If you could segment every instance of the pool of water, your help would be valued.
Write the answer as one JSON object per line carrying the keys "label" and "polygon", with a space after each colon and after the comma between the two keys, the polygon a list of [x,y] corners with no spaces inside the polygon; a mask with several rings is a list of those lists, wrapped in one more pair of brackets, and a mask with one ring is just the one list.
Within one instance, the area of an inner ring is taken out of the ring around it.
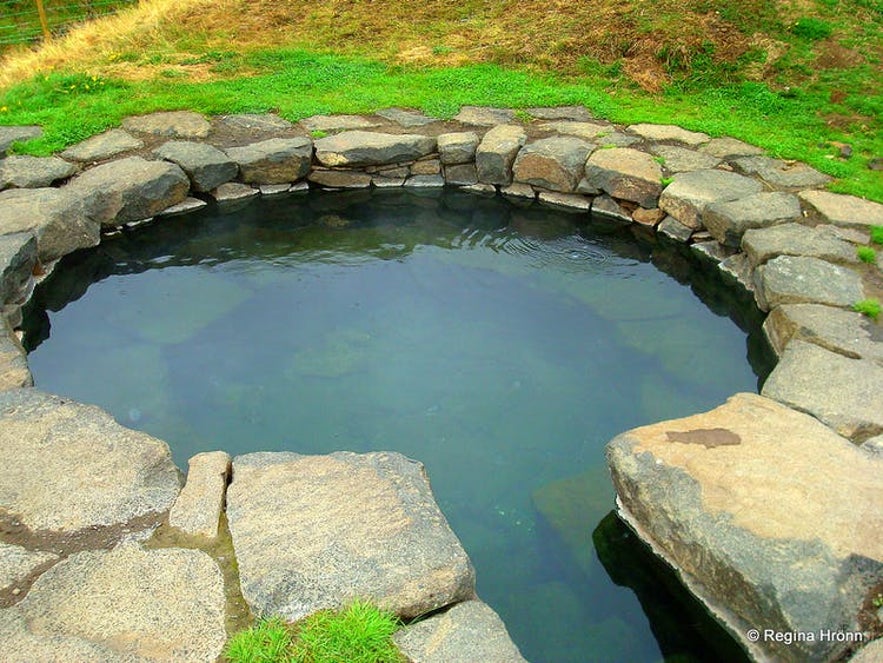
{"label": "pool of water", "polygon": [[613,493],[604,460],[604,444],[629,427],[712,408],[737,391],[755,391],[758,383],[745,333],[756,331],[751,307],[734,304],[719,284],[701,280],[689,259],[676,248],[637,239],[627,230],[536,206],[521,206],[456,192],[397,192],[312,193],[167,219],[68,257],[36,293],[26,315],[26,342],[37,387],[105,407],[122,423],[167,440],[180,467],[196,452],[222,448],[233,455],[261,449],[321,453],[339,450],[396,450],[425,463],[438,501],[476,566],[479,595],[499,612],[526,658],[536,662],[653,661],[679,654],[685,660],[736,660],[742,654],[613,515]]}

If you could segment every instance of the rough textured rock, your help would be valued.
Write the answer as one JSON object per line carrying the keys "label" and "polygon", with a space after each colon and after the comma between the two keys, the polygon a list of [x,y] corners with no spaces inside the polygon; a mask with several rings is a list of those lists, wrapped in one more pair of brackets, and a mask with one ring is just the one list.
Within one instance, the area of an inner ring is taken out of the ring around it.
{"label": "rough textured rock", "polygon": [[171,141],[164,144],[154,151],[156,156],[179,165],[190,180],[192,190],[199,192],[208,192],[220,185],[235,178],[238,173],[238,166],[223,152],[207,144],[188,141]]}
{"label": "rough textured rock", "polygon": [[661,159],[666,170],[672,173],[709,169],[713,169],[720,164],[721,159],[709,154],[681,147],[661,144],[652,146],[649,150]]}
{"label": "rough textured rock", "polygon": [[856,272],[816,258],[796,256],[779,256],[756,269],[754,277],[758,304],[764,310],[769,310],[782,304],[803,303],[816,303],[849,308],[856,302],[864,298],[861,278]]}
{"label": "rough textured rock", "polygon": [[644,226],[652,227],[656,227],[661,220],[665,218],[665,213],[658,208],[654,208],[648,209],[639,207],[631,214],[634,221]]}
{"label": "rough textured rock", "polygon": [[87,162],[102,161],[126,152],[142,148],[144,143],[127,132],[121,129],[112,129],[101,134],[89,138],[64,150],[61,154],[62,158],[80,162]]}
{"label": "rough textured rock", "polygon": [[526,183],[558,192],[569,193],[574,192],[578,183],[582,177],[586,160],[593,147],[581,139],[573,137],[554,137],[535,141],[524,146],[519,152],[513,164],[513,181]]}
{"label": "rough textured rock", "polygon": [[227,453],[221,451],[199,453],[190,459],[186,483],[177,498],[169,514],[169,524],[174,527],[188,534],[213,539],[217,537],[220,514],[223,509],[227,483],[230,471],[231,459]]}
{"label": "rough textured rock", "polygon": [[5,304],[18,302],[28,288],[37,259],[37,240],[32,232],[21,232],[5,235],[0,234],[0,311]]}
{"label": "rough textured rock", "polygon": [[20,141],[24,141],[41,136],[43,132],[39,126],[0,126],[0,157],[5,156],[7,149],[15,142]]}
{"label": "rough textured rock", "polygon": [[259,195],[260,191],[248,185],[236,182],[228,182],[219,186],[210,193],[218,203],[242,200],[254,197]]}
{"label": "rough textured rock", "polygon": [[538,128],[543,130],[552,131],[556,133],[574,136],[589,141],[595,141],[599,138],[612,133],[612,126],[596,122],[572,121],[563,120],[561,121],[542,123]]}
{"label": "rough textured rock", "polygon": [[636,124],[627,127],[627,130],[646,139],[656,141],[668,141],[677,142],[692,146],[697,146],[709,141],[710,137],[703,133],[689,131],[674,125]]}
{"label": "rough textured rock", "polygon": [[157,217],[169,216],[186,213],[200,209],[207,205],[206,201],[187,196],[184,200],[157,213]]}
{"label": "rough textured rock", "polygon": [[514,125],[500,125],[494,127],[486,133],[476,150],[475,160],[480,182],[490,184],[510,184],[512,180],[512,165],[518,152],[526,141],[526,134],[520,126]]}
{"label": "rough textured rock", "polygon": [[60,180],[66,179],[77,172],[77,166],[57,157],[37,157],[26,155],[13,155],[0,160],[0,189],[7,188],[34,188],[47,187]]}
{"label": "rough textured rock", "polygon": [[441,173],[440,159],[423,159],[412,164],[410,171],[410,175],[437,175]]}
{"label": "rough textured rock", "polygon": [[828,223],[839,226],[851,228],[867,229],[872,225],[883,225],[883,205],[878,203],[847,195],[832,193],[825,191],[804,191],[797,195],[807,210],[810,220],[821,223]]}
{"label": "rough textured rock", "polygon": [[655,551],[677,569],[689,588],[725,621],[731,631],[757,659],[782,661],[835,660],[844,643],[825,641],[783,643],[762,637],[756,644],[746,639],[748,629],[819,633],[820,629],[858,630],[857,615],[868,589],[883,578],[883,539],[877,534],[883,526],[883,460],[859,449],[811,417],[754,394],[737,394],[712,411],[636,429],[616,437],[608,446],[607,455],[617,493],[620,514]]}
{"label": "rough textured rock", "polygon": [[379,125],[381,123],[359,115],[317,115],[305,119],[300,122],[308,131],[335,131],[361,129],[371,128]]}
{"label": "rough textured rock", "polygon": [[86,171],[75,178],[67,188],[81,196],[90,217],[104,225],[113,226],[149,218],[167,208],[184,200],[189,188],[189,180],[178,165],[161,161],[148,161],[140,157],[129,157],[101,165]]}
{"label": "rough textured rock", "polygon": [[415,175],[406,179],[404,183],[404,187],[433,188],[439,188],[445,186],[445,179],[440,175]]}
{"label": "rough textured rock", "polygon": [[434,152],[436,148],[436,142],[434,138],[417,134],[393,134],[359,131],[347,131],[336,135],[318,139],[315,144],[317,158],[322,165],[329,167],[347,166],[351,167],[390,164],[418,159]]}
{"label": "rough textured rock", "polygon": [[474,164],[470,163],[447,166],[444,169],[444,177],[447,184],[459,186],[470,186],[478,183],[478,179],[477,170]]}
{"label": "rough textured rock", "polygon": [[24,387],[29,387],[33,385],[33,379],[27,363],[26,353],[5,318],[0,317],[0,391],[4,391]]}
{"label": "rough textured rock", "polygon": [[0,592],[11,589],[40,567],[50,562],[57,560],[58,556],[52,553],[43,551],[32,551],[20,546],[0,542]]}
{"label": "rough textured rock", "polygon": [[763,329],[770,344],[777,354],[781,355],[790,341],[794,339],[816,344],[824,348],[851,358],[872,360],[883,367],[883,327],[874,323],[860,313],[816,304],[791,304],[775,307],[764,321]]}
{"label": "rough textured rock", "polygon": [[122,122],[122,128],[128,131],[181,139],[200,139],[208,137],[211,127],[210,123],[200,114],[187,111],[176,111],[172,112],[159,112],[146,115],[125,118]]}
{"label": "rough textured rock", "polygon": [[477,134],[473,132],[458,132],[454,133],[448,133],[439,135],[437,139],[437,145],[441,163],[445,165],[450,165],[467,164],[473,162],[475,158],[475,153],[479,143],[479,138]]}
{"label": "rough textured rock", "polygon": [[703,170],[676,174],[671,184],[663,191],[659,201],[659,207],[685,225],[693,229],[702,228],[702,215],[707,205],[717,202],[733,201],[758,193],[762,190],[762,185],[757,181],[737,174],[719,170]]}
{"label": "rough textured rock", "polygon": [[744,233],[751,228],[763,228],[800,219],[802,215],[798,199],[794,195],[782,192],[761,192],[737,200],[712,203],[706,206],[702,214],[702,223],[715,239],[729,246],[739,247]]}
{"label": "rough textured rock", "polygon": [[566,211],[573,212],[591,212],[592,201],[585,197],[577,194],[555,193],[540,191],[537,197],[540,203]]}
{"label": "rough textured rock", "polygon": [[275,614],[294,621],[323,608],[336,608],[355,597],[366,598],[405,617],[413,617],[474,595],[474,572],[463,549],[435,504],[422,465],[395,453],[356,454],[341,452],[325,456],[307,456],[291,453],[254,453],[234,458],[233,481],[228,490],[227,513],[239,567],[242,593],[254,613],[260,616]]}
{"label": "rough textured rock", "polygon": [[810,227],[796,223],[787,223],[773,227],[754,229],[744,233],[741,246],[755,266],[780,255],[807,256],[838,263],[858,263],[855,244],[843,239],[841,230],[833,226],[822,226]]}
{"label": "rough textured rock", "polygon": [[68,187],[61,188],[16,189],[0,192],[0,235],[28,232],[36,235],[39,259],[45,263],[77,250],[97,245],[100,239],[100,223],[88,215],[81,196]]}
{"label": "rough textured rock", "polygon": [[702,152],[723,159],[730,159],[741,156],[749,156],[758,155],[763,153],[763,149],[758,147],[730,137],[713,138],[707,143],[698,149]]}
{"label": "rough textured rock", "polygon": [[658,232],[673,240],[681,242],[687,242],[692,234],[692,229],[671,216],[666,216],[659,224],[657,228]]}
{"label": "rough textured rock", "polygon": [[660,167],[650,154],[629,148],[596,149],[585,163],[585,175],[589,185],[599,188],[615,198],[634,202],[645,208],[655,207],[662,191],[661,179],[663,174]]}
{"label": "rough textured rock", "polygon": [[166,511],[179,493],[179,477],[167,444],[146,434],[127,429],[117,424],[110,415],[97,407],[80,404],[33,389],[20,389],[0,393],[0,511],[14,515],[29,529],[72,533],[88,528],[125,523],[137,517]]}
{"label": "rough textured rock", "polygon": [[743,287],[750,292],[755,292],[753,270],[747,257],[743,252],[739,252],[725,259],[719,263],[718,268],[725,278],[730,279]]}
{"label": "rough textured rock", "polygon": [[592,116],[584,106],[560,106],[558,107],[536,107],[527,109],[527,113],[535,118],[545,120],[561,120],[584,121],[592,119]]}
{"label": "rough textured rock", "polygon": [[850,663],[878,663],[883,660],[883,638],[879,638],[863,646],[853,657],[849,659]]}
{"label": "rough textured rock", "polygon": [[525,184],[515,183],[508,186],[500,187],[500,193],[505,197],[517,200],[528,199],[532,199],[536,198],[536,191],[530,186]]}
{"label": "rough textured rock", "polygon": [[413,663],[473,663],[478,660],[484,663],[514,663],[525,662],[517,647],[511,640],[503,622],[488,605],[478,600],[469,600],[458,604],[445,611],[403,629],[395,634],[394,641],[404,655]]}
{"label": "rough textured rock", "polygon": [[[185,661],[216,661],[225,642],[223,578],[217,564],[202,551],[177,549],[144,550],[132,542],[109,551],[88,551],[75,554],[57,564],[37,579],[26,598],[16,606],[0,613],[0,637],[4,642],[6,651],[41,652],[34,660],[97,660],[91,656],[82,659],[76,651],[81,647],[88,652],[90,643],[104,649],[112,660]],[[80,641],[76,649],[69,648],[69,641]]]}
{"label": "rough textured rock", "polygon": [[844,436],[858,442],[883,433],[883,409],[879,405],[879,394],[883,393],[883,367],[869,360],[851,359],[825,349],[818,345],[793,339],[787,346],[777,365],[763,386],[762,394],[804,412],[811,414]]}
{"label": "rough textured rock", "polygon": [[222,116],[217,119],[221,124],[232,129],[255,131],[270,133],[280,131],[287,131],[294,128],[294,124],[285,119],[273,114],[260,114],[244,113]]}
{"label": "rough textured rock", "polygon": [[435,118],[429,117],[420,112],[416,111],[397,108],[388,108],[377,111],[377,115],[402,126],[408,128],[423,126],[436,121]]}
{"label": "rough textured rock", "polygon": [[313,170],[307,178],[309,182],[330,188],[366,188],[370,186],[372,179],[370,175],[361,172]]}
{"label": "rough textured rock", "polygon": [[492,126],[510,123],[515,119],[515,114],[513,110],[488,107],[467,106],[463,106],[460,111],[453,119],[461,123],[479,126]]}
{"label": "rough textured rock", "polygon": [[268,184],[291,183],[303,178],[309,172],[312,156],[312,143],[309,139],[301,137],[292,138],[275,138],[240,147],[228,148],[226,153],[239,167],[240,175],[243,182],[253,184]]}
{"label": "rough textured rock", "polygon": [[812,187],[819,187],[831,182],[832,178],[815,170],[801,162],[790,163],[764,156],[747,156],[735,160],[735,166],[740,172],[751,175],[756,175],[773,188],[786,191],[799,191]]}
{"label": "rough textured rock", "polygon": [[625,223],[630,223],[632,219],[628,211],[623,208],[612,198],[606,195],[601,195],[594,198],[591,202],[591,212],[593,216],[597,215],[608,219]]}

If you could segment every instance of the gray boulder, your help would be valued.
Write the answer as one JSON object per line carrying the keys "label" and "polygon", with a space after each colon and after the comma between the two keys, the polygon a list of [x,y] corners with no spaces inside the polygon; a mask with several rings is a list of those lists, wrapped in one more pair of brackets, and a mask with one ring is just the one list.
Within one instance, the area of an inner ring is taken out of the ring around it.
{"label": "gray boulder", "polygon": [[698,146],[708,142],[710,138],[707,134],[689,131],[674,125],[636,124],[627,127],[628,131],[648,140],[677,142],[692,146]]}
{"label": "gray boulder", "polygon": [[145,434],[127,429],[116,423],[110,415],[97,407],[80,404],[33,389],[19,389],[0,393],[0,509],[17,517],[29,530],[68,533],[126,523],[134,519],[163,513],[169,509],[180,489],[178,472],[166,443]]}
{"label": "gray boulder", "polygon": [[47,187],[60,180],[66,179],[77,172],[77,166],[57,157],[37,157],[25,155],[13,155],[0,160],[0,189],[9,188],[34,188]]}
{"label": "gray boulder", "polygon": [[534,107],[526,109],[528,114],[535,118],[545,120],[559,120],[586,121],[592,119],[592,116],[584,106],[556,106],[554,107]]}
{"label": "gray boulder", "polygon": [[422,126],[436,122],[435,118],[429,117],[420,112],[397,108],[388,108],[377,111],[376,115],[407,128]]}
{"label": "gray boulder", "polygon": [[320,139],[315,142],[317,160],[326,167],[353,167],[390,164],[415,160],[433,153],[436,148],[436,138],[415,134],[404,134],[400,135],[360,131],[348,131]]}
{"label": "gray boulder", "polygon": [[883,367],[883,329],[859,313],[817,304],[788,304],[774,308],[764,322],[763,328],[772,348],[778,355],[782,355],[790,340],[798,340],[814,343],[826,349],[854,359],[868,359]]}
{"label": "gray boulder", "polygon": [[514,125],[499,125],[489,130],[484,136],[476,151],[475,160],[478,173],[479,182],[489,184],[500,184],[507,185],[512,182],[512,165],[518,152],[526,141],[526,134],[520,126]]}
{"label": "gray boulder", "polygon": [[200,139],[208,137],[211,127],[210,123],[200,114],[187,111],[176,111],[172,112],[160,112],[139,116],[126,117],[122,122],[122,128],[128,131],[180,139]]}
{"label": "gray boulder", "polygon": [[713,138],[699,148],[700,152],[723,159],[731,159],[742,156],[749,156],[758,155],[763,153],[763,149],[758,147],[730,137]]}
{"label": "gray boulder", "polygon": [[745,174],[758,176],[771,187],[780,190],[797,192],[812,187],[820,187],[832,181],[831,177],[819,172],[800,162],[791,163],[764,156],[749,156],[738,158],[734,162],[736,169]]}
{"label": "gray boulder", "polygon": [[769,261],[755,270],[754,277],[756,298],[760,308],[767,311],[782,304],[803,303],[815,303],[848,308],[864,297],[861,277],[856,272],[813,257],[791,256],[783,255]]}
{"label": "gray boulder", "polygon": [[474,132],[458,132],[454,133],[447,133],[439,135],[437,139],[437,145],[440,158],[440,162],[444,165],[456,165],[474,162],[476,150],[479,144],[479,136]]}
{"label": "gray boulder", "polygon": [[269,184],[292,183],[304,177],[309,171],[312,158],[312,142],[303,136],[292,138],[275,138],[240,147],[228,148],[225,153],[238,165],[242,181],[251,184]]}
{"label": "gray boulder", "polygon": [[781,192],[761,192],[736,200],[711,203],[705,207],[702,216],[703,225],[720,243],[739,248],[744,233],[751,228],[762,228],[792,221],[796,221],[801,218],[801,207],[795,195]]}
{"label": "gray boulder", "polygon": [[666,170],[671,173],[710,169],[714,168],[721,163],[721,159],[712,155],[695,150],[671,145],[660,144],[651,146],[650,151],[661,159]]}
{"label": "gray boulder", "polygon": [[292,622],[321,609],[338,608],[356,597],[370,600],[408,619],[474,596],[474,574],[471,564],[434,500],[422,465],[395,453],[356,454],[340,452],[323,456],[308,456],[291,453],[254,453],[234,458],[233,482],[228,489],[227,513],[239,568],[242,595],[257,616],[279,615]]}
{"label": "gray boulder", "polygon": [[[883,526],[883,459],[862,451],[811,417],[754,394],[736,394],[723,405],[708,412],[631,430],[616,437],[607,447],[607,457],[618,496],[619,514],[656,553],[674,567],[689,590],[704,602],[756,660],[795,662],[836,660],[850,644],[828,639],[784,643],[766,633],[860,631],[858,616],[867,592],[883,579],[883,539],[877,534]],[[759,638],[750,638],[750,629],[759,629]]]}
{"label": "gray boulder", "polygon": [[238,166],[225,154],[219,150],[207,144],[188,141],[169,141],[153,151],[156,156],[176,164],[182,168],[190,180],[192,190],[199,192],[207,192],[226,182],[233,180],[238,173]]}
{"label": "gray boulder", "polygon": [[515,118],[514,110],[489,107],[467,106],[463,106],[460,111],[453,119],[461,123],[479,126],[492,126],[511,123]]}
{"label": "gray boulder", "polygon": [[687,226],[671,216],[665,216],[659,224],[657,230],[659,233],[675,241],[686,243],[692,235],[693,229]]}
{"label": "gray boulder", "polygon": [[567,193],[574,192],[583,175],[586,159],[594,147],[579,138],[558,136],[535,141],[524,146],[519,152],[513,164],[513,181],[530,184],[553,191]]}
{"label": "gray boulder", "polygon": [[7,149],[15,142],[20,141],[24,141],[42,136],[42,129],[38,126],[0,126],[0,157],[5,156]]}
{"label": "gray boulder", "polygon": [[146,219],[186,199],[190,181],[178,165],[162,161],[148,161],[140,157],[129,157],[92,168],[77,176],[67,188],[82,198],[89,216],[105,226],[115,226]]}
{"label": "gray boulder", "polygon": [[88,214],[81,195],[69,186],[61,188],[15,189],[0,192],[0,236],[24,232],[33,234],[37,237],[38,257],[45,264],[78,249],[96,246],[100,240],[100,223]]}
{"label": "gray boulder", "polygon": [[376,127],[381,123],[359,115],[317,115],[301,120],[300,124],[309,131],[315,131],[322,132],[361,129]]}
{"label": "gray boulder", "polygon": [[702,170],[676,174],[660,196],[659,207],[685,225],[693,229],[702,228],[704,210],[710,203],[732,201],[759,193],[762,189],[761,183],[753,179],[722,170]]}
{"label": "gray boulder", "polygon": [[37,240],[33,233],[27,232],[22,232],[6,235],[0,235],[0,312],[4,305],[18,303],[28,288],[37,260]]}
{"label": "gray boulder", "polygon": [[621,148],[599,149],[592,153],[585,164],[585,174],[588,184],[604,191],[614,198],[635,202],[646,209],[656,207],[662,188],[662,172],[658,163],[647,153],[627,147]]}
{"label": "gray boulder", "polygon": [[219,203],[229,203],[244,200],[258,196],[260,194],[260,190],[249,185],[238,182],[228,182],[220,185],[211,192],[212,197]]}
{"label": "gray boulder", "polygon": [[486,604],[479,600],[470,600],[457,604],[445,611],[402,629],[395,634],[394,640],[400,651],[413,663],[473,663],[477,661],[484,663],[527,663],[511,640],[504,624],[498,615]]}
{"label": "gray boulder", "polygon": [[219,519],[224,504],[227,482],[230,473],[231,459],[227,452],[217,451],[197,454],[189,460],[186,484],[178,496],[169,514],[169,525],[181,530],[189,535],[215,539],[218,534]]}
{"label": "gray boulder", "polygon": [[478,183],[478,179],[477,170],[474,163],[465,163],[463,164],[445,166],[444,171],[444,179],[447,184],[458,186],[470,186]]}
{"label": "gray boulder", "polygon": [[33,379],[28,366],[25,352],[6,319],[0,316],[0,391],[29,387],[33,385]]}
{"label": "gray boulder", "polygon": [[841,229],[834,226],[822,226],[810,227],[797,223],[785,223],[774,227],[748,230],[743,236],[741,245],[754,266],[758,265],[780,255],[805,256],[838,263],[859,263],[855,245],[843,238]]}
{"label": "gray boulder", "polygon": [[860,442],[883,433],[883,413],[878,396],[883,392],[883,366],[868,360],[852,359],[825,349],[818,345],[793,339],[787,346],[777,365],[763,386],[762,394],[798,410],[811,414],[845,437]]}
{"label": "gray boulder", "polygon": [[171,549],[145,550],[131,542],[109,551],[88,551],[77,553],[60,562],[38,578],[25,599],[12,608],[0,612],[0,637],[6,651],[26,652],[34,661],[187,661],[212,663],[217,660],[226,641],[223,579],[217,564],[204,552],[197,550]]}
{"label": "gray boulder", "polygon": [[548,122],[540,124],[538,128],[547,131],[552,131],[556,133],[574,136],[589,141],[595,141],[603,136],[608,135],[613,131],[612,127],[608,124],[594,122],[561,120],[562,121]]}
{"label": "gray boulder", "polygon": [[266,113],[244,113],[229,115],[217,117],[219,124],[236,132],[248,131],[246,132],[271,134],[277,132],[285,132],[294,129],[294,124],[274,114]]}
{"label": "gray boulder", "polygon": [[883,225],[883,204],[847,195],[833,193],[825,191],[803,191],[798,196],[806,209],[810,220],[819,223],[827,223],[843,227],[866,230],[872,225]]}
{"label": "gray boulder", "polygon": [[359,172],[320,170],[317,169],[310,172],[307,178],[309,182],[328,188],[336,188],[351,189],[366,188],[371,185],[372,177],[365,173]]}
{"label": "gray boulder", "polygon": [[80,162],[91,162],[105,160],[126,152],[142,148],[144,143],[127,132],[121,129],[112,129],[101,134],[89,138],[65,150],[61,154],[62,158]]}

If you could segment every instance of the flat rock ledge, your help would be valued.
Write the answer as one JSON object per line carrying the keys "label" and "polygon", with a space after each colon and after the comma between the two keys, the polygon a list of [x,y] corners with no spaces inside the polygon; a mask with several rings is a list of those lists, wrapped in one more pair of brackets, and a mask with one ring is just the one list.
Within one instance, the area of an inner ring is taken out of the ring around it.
{"label": "flat rock ledge", "polygon": [[[849,644],[820,637],[830,631],[860,633],[858,615],[870,589],[883,578],[883,458],[861,450],[813,418],[755,394],[736,394],[723,405],[709,412],[638,428],[619,435],[608,444],[607,457],[618,496],[619,514],[646,542],[678,571],[685,584],[715,613],[756,660],[797,661],[832,661],[848,651]],[[764,635],[764,631],[814,633],[813,640],[786,644]],[[746,635],[752,628],[761,633],[758,642]]]}
{"label": "flat rock ledge", "polygon": [[422,465],[396,453],[353,454],[346,451],[320,457],[281,452],[247,454],[233,459],[233,480],[227,495],[227,515],[239,566],[241,590],[253,613],[259,616],[277,615],[293,622],[321,609],[336,609],[357,598],[370,600],[407,620],[474,596],[474,572],[468,557],[435,503]]}

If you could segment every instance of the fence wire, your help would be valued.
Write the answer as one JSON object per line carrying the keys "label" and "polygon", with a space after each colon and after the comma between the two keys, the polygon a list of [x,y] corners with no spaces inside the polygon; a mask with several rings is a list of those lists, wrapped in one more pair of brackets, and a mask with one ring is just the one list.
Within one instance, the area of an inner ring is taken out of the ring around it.
{"label": "fence wire", "polygon": [[[81,0],[73,2],[69,0],[42,0],[49,29],[54,36],[63,34],[79,23],[114,13],[127,6],[137,4],[138,0]],[[36,0],[0,0],[0,48],[16,44],[25,44],[37,42],[44,38]]]}

